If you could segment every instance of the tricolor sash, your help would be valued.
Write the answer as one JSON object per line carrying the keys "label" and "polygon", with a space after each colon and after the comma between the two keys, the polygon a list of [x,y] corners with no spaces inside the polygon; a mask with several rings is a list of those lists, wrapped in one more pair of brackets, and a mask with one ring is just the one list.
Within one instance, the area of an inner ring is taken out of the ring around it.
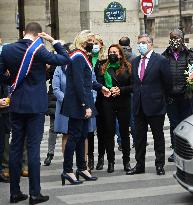
{"label": "tricolor sash", "polygon": [[82,56],[85,60],[87,64],[91,70],[92,72],[92,65],[89,60],[85,53],[79,50],[78,50],[74,51],[74,52],[70,54],[70,58],[73,60],[78,56]]}
{"label": "tricolor sash", "polygon": [[28,48],[25,53],[22,60],[20,67],[15,80],[11,87],[11,95],[15,90],[21,83],[28,74],[31,68],[34,57],[36,53],[44,44],[43,45],[43,41],[40,37],[33,41],[32,43]]}

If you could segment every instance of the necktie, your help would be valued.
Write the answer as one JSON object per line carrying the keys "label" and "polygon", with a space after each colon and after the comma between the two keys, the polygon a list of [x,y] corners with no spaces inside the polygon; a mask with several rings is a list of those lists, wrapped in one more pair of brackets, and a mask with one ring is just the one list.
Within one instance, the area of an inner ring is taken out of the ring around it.
{"label": "necktie", "polygon": [[146,58],[145,55],[142,59],[141,67],[140,74],[140,80],[142,81],[144,76],[145,70],[145,62]]}

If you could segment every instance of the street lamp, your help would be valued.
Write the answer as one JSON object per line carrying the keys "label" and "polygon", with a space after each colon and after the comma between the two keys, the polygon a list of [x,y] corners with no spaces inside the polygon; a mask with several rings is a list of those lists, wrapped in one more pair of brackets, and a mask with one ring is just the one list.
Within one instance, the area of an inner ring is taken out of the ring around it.
{"label": "street lamp", "polygon": [[25,21],[24,6],[24,0],[18,0],[18,19],[19,27],[18,25],[19,31],[19,38],[22,39],[23,37],[23,32],[25,29]]}

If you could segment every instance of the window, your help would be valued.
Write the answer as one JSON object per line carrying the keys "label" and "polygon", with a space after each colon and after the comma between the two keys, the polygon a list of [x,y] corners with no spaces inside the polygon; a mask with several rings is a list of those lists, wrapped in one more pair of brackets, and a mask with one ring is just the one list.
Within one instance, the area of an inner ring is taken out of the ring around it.
{"label": "window", "polygon": [[147,19],[147,33],[154,37],[155,35],[155,19]]}
{"label": "window", "polygon": [[192,24],[192,16],[185,16],[187,17],[182,17],[182,22],[185,34],[189,34],[193,33],[192,27],[193,29]]}

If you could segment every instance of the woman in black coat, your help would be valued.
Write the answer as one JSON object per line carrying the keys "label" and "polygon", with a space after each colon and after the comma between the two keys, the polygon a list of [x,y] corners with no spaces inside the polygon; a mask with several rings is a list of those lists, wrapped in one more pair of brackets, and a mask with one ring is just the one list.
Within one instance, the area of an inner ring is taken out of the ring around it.
{"label": "woman in black coat", "polygon": [[130,95],[132,90],[131,81],[131,66],[125,59],[123,50],[121,46],[117,44],[114,44],[109,47],[108,52],[108,58],[107,62],[103,65],[100,78],[100,82],[105,86],[110,89],[112,95],[109,98],[103,97],[103,101],[102,103],[103,107],[103,111],[105,123],[105,141],[107,156],[108,164],[108,168],[107,172],[111,173],[114,172],[115,153],[114,150],[114,139],[116,127],[116,117],[118,120],[120,133],[121,137],[122,145],[123,160],[124,170],[126,171],[130,170],[130,144],[129,131],[130,109]]}

